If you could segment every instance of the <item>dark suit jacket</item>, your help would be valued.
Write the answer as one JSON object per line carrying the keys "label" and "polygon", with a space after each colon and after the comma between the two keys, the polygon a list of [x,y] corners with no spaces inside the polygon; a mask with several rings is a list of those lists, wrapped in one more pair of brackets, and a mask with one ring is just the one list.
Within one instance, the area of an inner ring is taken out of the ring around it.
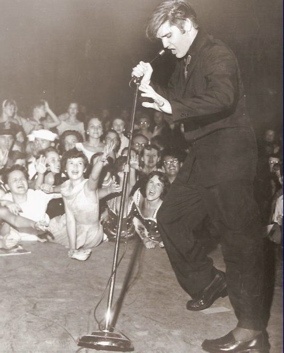
{"label": "dark suit jacket", "polygon": [[256,144],[255,137],[248,118],[245,107],[245,96],[239,68],[236,58],[231,50],[220,41],[200,30],[188,52],[191,57],[186,80],[184,76],[184,59],[178,59],[175,70],[166,89],[156,86],[157,92],[169,100],[172,106],[173,120],[184,123],[186,139],[192,144],[191,152],[184,167],[189,173],[194,159],[200,174],[200,182],[206,186],[214,185],[226,180],[239,179],[253,180],[255,174],[256,160]]}

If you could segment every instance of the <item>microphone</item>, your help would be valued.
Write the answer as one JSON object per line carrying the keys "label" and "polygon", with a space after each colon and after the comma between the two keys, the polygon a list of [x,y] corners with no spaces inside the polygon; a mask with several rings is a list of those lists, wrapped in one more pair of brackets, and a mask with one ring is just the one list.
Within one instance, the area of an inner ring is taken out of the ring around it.
{"label": "microphone", "polygon": [[[138,84],[136,83],[138,83],[142,80],[143,76],[139,77],[133,76],[130,81],[129,84],[130,88],[132,83]],[[149,62],[151,64],[157,59],[165,54],[167,52],[163,49],[161,50],[160,50],[156,56]]]}

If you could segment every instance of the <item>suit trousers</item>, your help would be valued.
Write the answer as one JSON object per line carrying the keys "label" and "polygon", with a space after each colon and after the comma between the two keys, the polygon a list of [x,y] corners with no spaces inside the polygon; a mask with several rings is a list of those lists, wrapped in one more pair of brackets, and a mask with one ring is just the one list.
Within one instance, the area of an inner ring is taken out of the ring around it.
{"label": "suit trousers", "polygon": [[263,251],[263,241],[258,208],[253,196],[253,185],[251,180],[226,180],[216,185],[206,187],[199,184],[200,179],[196,161],[188,163],[191,158],[189,156],[185,162],[158,212],[157,218],[159,230],[172,266],[178,281],[182,288],[194,299],[213,279],[218,270],[214,267],[212,259],[208,257],[195,231],[207,215],[210,217],[211,224],[218,229],[224,261],[226,266],[226,279],[229,298],[238,320],[238,327],[257,330],[263,330],[263,264],[264,260]]}

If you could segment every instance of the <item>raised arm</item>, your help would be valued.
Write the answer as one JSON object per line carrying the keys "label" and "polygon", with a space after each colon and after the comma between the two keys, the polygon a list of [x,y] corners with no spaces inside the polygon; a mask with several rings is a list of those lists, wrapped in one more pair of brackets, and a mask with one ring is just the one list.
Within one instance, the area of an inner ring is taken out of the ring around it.
{"label": "raised arm", "polygon": [[54,121],[51,123],[45,123],[45,128],[50,129],[54,128],[61,124],[61,122],[57,116],[54,113],[49,106],[48,102],[46,100],[45,103],[45,107],[46,111],[52,119]]}
{"label": "raised arm", "polygon": [[114,143],[110,143],[112,144],[104,146],[103,154],[94,159],[93,164],[92,170],[90,176],[88,180],[88,188],[91,190],[97,190],[98,186],[99,178],[101,172],[104,166],[108,164],[107,158],[110,156],[113,151],[114,145]]}

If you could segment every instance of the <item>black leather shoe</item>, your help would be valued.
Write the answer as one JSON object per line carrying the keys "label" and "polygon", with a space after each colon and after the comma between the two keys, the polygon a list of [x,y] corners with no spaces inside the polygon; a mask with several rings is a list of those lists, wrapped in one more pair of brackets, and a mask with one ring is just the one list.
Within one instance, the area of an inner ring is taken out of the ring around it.
{"label": "black leather shoe", "polygon": [[198,296],[192,300],[188,301],[186,307],[189,310],[194,311],[198,311],[203,310],[211,306],[214,302],[216,300],[220,297],[224,297],[228,295],[227,292],[227,287],[226,282],[224,276],[224,275],[221,271],[217,273],[212,281],[206,288],[202,290]]}
{"label": "black leather shoe", "polygon": [[206,351],[212,353],[220,353],[224,352],[229,353],[269,353],[269,345],[267,336],[263,333],[261,333],[251,340],[247,341],[237,341],[231,331],[228,334],[218,339],[210,340],[205,340],[202,344],[202,348]]}

